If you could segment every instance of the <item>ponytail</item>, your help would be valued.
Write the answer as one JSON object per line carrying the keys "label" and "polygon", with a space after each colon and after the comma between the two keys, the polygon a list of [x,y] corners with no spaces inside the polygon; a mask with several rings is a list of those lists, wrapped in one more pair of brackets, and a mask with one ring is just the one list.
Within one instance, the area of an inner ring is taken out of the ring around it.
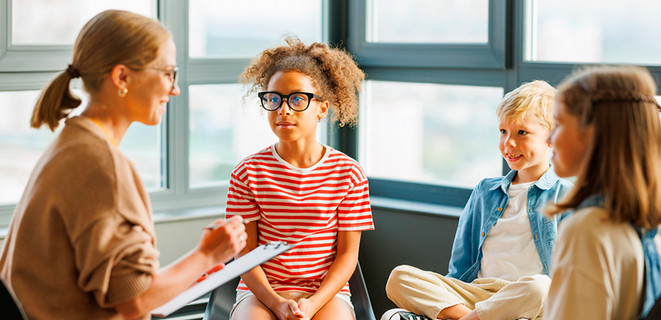
{"label": "ponytail", "polygon": [[38,128],[44,124],[48,125],[49,129],[53,132],[58,126],[60,120],[67,117],[70,112],[81,104],[81,100],[71,92],[69,85],[72,79],[80,75],[73,67],[69,66],[67,70],[61,73],[54,79],[50,83],[42,92],[34,108],[30,122],[31,127]]}

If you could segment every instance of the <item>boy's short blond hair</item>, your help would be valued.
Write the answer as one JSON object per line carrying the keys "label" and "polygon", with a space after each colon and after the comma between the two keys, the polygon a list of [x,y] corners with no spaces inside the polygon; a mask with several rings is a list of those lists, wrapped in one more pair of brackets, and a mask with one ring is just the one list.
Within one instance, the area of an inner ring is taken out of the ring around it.
{"label": "boy's short blond hair", "polygon": [[537,80],[525,83],[505,95],[505,96],[496,109],[498,121],[502,121],[506,118],[514,120],[522,120],[527,116],[533,116],[538,119],[540,123],[548,129],[551,130],[553,123],[552,111],[554,100],[557,90],[545,81]]}

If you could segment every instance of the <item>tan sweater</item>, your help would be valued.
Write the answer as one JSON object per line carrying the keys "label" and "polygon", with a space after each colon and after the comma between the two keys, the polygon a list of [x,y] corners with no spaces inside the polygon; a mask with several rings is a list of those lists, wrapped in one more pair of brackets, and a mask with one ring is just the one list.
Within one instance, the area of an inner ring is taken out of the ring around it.
{"label": "tan sweater", "polygon": [[[614,319],[621,320],[636,319],[641,307],[644,260],[641,241],[634,229],[627,223],[613,223],[605,219],[605,212],[601,208],[590,207],[579,210],[559,224],[559,232],[552,260],[552,281],[547,304],[544,311],[544,319],[597,319],[601,320]],[[661,235],[655,237],[657,248],[661,248]]]}
{"label": "tan sweater", "polygon": [[123,319],[112,306],[129,300],[145,291],[151,285],[151,276],[158,268],[158,252],[155,247],[155,235],[148,196],[140,179],[132,164],[108,139],[100,127],[86,117],[76,117],[66,121],[66,126],[40,159],[32,173],[22,197],[15,210],[0,258],[0,275],[15,294],[30,319]]}

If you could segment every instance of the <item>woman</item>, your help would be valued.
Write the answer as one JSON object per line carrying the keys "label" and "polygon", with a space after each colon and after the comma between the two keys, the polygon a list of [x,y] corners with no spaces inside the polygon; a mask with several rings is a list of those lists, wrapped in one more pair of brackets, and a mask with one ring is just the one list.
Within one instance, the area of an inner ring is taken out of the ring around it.
{"label": "woman", "polygon": [[173,264],[160,270],[149,198],[131,161],[117,148],[128,126],[135,121],[154,126],[160,122],[170,97],[181,93],[176,84],[175,45],[169,32],[155,20],[125,11],[108,10],[96,15],[82,29],[75,43],[73,62],[45,88],[34,110],[31,125],[36,128],[46,123],[52,131],[81,102],[68,90],[71,79],[80,77],[91,100],[81,116],[66,119],[63,130],[38,161],[14,214],[0,260],[0,275],[14,293],[30,319],[103,319],[148,318],[150,310],[168,301],[188,287],[206,270],[229,259],[245,246],[246,235],[240,217],[227,221],[217,221],[218,227],[204,232],[197,247]]}

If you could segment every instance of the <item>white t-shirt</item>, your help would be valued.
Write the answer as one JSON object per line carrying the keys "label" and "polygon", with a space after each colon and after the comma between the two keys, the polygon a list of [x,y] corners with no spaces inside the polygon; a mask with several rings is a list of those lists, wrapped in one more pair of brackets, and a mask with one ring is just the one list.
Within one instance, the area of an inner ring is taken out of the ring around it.
{"label": "white t-shirt", "polygon": [[525,276],[543,273],[543,266],[534,242],[527,211],[527,205],[528,191],[534,182],[510,185],[508,190],[509,200],[503,213],[488,233],[482,246],[481,270],[477,273],[479,278],[493,277],[513,281]]}

